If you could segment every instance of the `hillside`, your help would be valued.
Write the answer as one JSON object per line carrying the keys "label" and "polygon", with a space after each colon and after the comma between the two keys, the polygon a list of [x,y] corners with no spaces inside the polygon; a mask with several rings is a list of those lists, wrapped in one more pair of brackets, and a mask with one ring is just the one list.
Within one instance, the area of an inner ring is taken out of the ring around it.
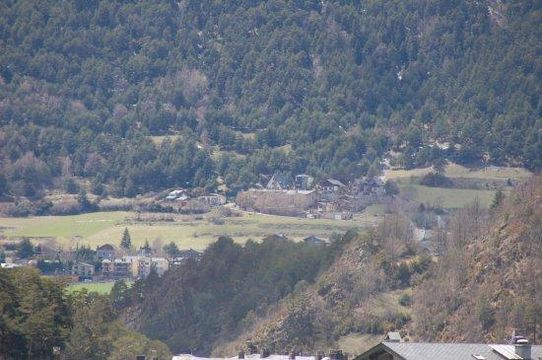
{"label": "hillside", "polygon": [[144,281],[137,281],[123,298],[130,299],[124,309],[126,319],[134,328],[152,338],[162,339],[175,353],[209,354],[216,339],[231,339],[241,332],[251,319],[289,294],[302,283],[313,283],[318,274],[329,267],[336,255],[340,251],[343,242],[340,238],[330,247],[314,246],[288,241],[278,235],[264,239],[261,243],[249,241],[243,246],[234,243],[231,238],[222,237],[208,247],[203,254],[201,261],[189,261],[166,272],[162,278],[150,276]]}
{"label": "hillside", "polygon": [[[505,202],[496,210],[492,220],[488,223],[476,224],[467,220],[454,233],[465,233],[464,237],[454,236],[448,254],[440,260],[438,265],[414,292],[412,335],[421,340],[484,342],[503,342],[515,328],[533,340],[539,341],[542,330],[542,183],[540,178],[534,178],[519,186]],[[469,215],[463,213],[463,221]]]}
{"label": "hillside", "polygon": [[[539,1],[313,1],[173,1],[113,2],[102,0],[58,2],[2,1],[0,10],[0,196],[38,198],[51,187],[77,193],[78,186],[99,195],[134,196],[141,193],[176,186],[213,188],[218,174],[233,193],[258,181],[259,175],[282,171],[334,177],[345,180],[365,174],[390,148],[401,152],[400,163],[407,167],[422,166],[444,157],[462,163],[485,161],[541,169],[542,140],[541,129],[541,6]],[[436,141],[451,147],[435,147]]]}
{"label": "hillside", "polygon": [[539,178],[531,178],[516,188],[504,202],[493,209],[489,216],[475,204],[459,209],[449,224],[448,234],[434,240],[443,242],[443,255],[432,259],[417,247],[397,215],[389,216],[379,227],[365,235],[353,237],[332,266],[318,277],[313,285],[298,289],[258,319],[254,319],[236,341],[217,343],[214,353],[219,356],[234,353],[237,349],[252,344],[259,348],[266,347],[278,353],[295,349],[312,353],[348,344],[351,336],[357,343],[346,351],[359,352],[383,338],[386,331],[399,330],[410,340],[460,342],[504,342],[515,328],[533,340],[539,339],[542,325],[542,237],[542,183]]}
{"label": "hillside", "polygon": [[[420,276],[426,272],[431,263],[431,258],[421,252],[415,240],[407,218],[399,215],[389,215],[379,226],[364,234],[349,234],[347,244],[332,266],[318,277],[313,284],[307,284],[299,287],[276,306],[270,308],[258,318],[250,319],[244,332],[236,340],[216,343],[215,355],[227,355],[252,343],[259,349],[266,347],[276,354],[293,350],[310,353],[336,348],[343,337],[354,334],[365,334],[369,342],[382,337],[386,331],[403,327],[411,318],[410,299],[410,289]],[[363,348],[364,344],[356,344],[356,348]]]}

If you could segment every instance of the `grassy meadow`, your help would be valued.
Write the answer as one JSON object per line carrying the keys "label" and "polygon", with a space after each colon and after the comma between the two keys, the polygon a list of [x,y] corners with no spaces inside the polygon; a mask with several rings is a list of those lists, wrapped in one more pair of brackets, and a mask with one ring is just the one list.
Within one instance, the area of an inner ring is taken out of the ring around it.
{"label": "grassy meadow", "polygon": [[[446,176],[452,178],[467,178],[491,180],[513,179],[517,180],[526,179],[534,174],[523,168],[504,167],[492,166],[476,169],[472,169],[453,163],[451,163],[446,166],[445,173]],[[397,180],[402,180],[414,177],[421,177],[432,171],[431,166],[426,168],[421,168],[408,170],[400,169],[394,169],[386,171],[386,178]]]}
{"label": "grassy meadow", "polygon": [[[460,208],[468,204],[477,199],[483,207],[489,207],[494,197],[496,190],[494,189],[489,190],[480,185],[481,188],[453,188],[431,187],[419,185],[419,180],[425,175],[432,171],[431,167],[425,168],[408,170],[400,169],[394,169],[386,171],[385,176],[389,179],[396,181],[399,185],[402,197],[432,205],[437,205],[444,208],[453,209]],[[477,183],[483,184],[493,182],[502,183],[509,179],[517,181],[525,180],[533,174],[527,170],[522,168],[501,167],[493,166],[477,169],[470,169],[454,163],[450,163],[446,168],[445,173],[447,177],[473,185]],[[504,187],[505,192],[511,189],[509,187]]]}
{"label": "grassy meadow", "polygon": [[401,196],[405,198],[448,209],[454,209],[461,208],[477,199],[482,207],[487,208],[489,207],[494,197],[495,191],[491,190],[460,189],[448,188],[431,187],[420,185],[409,185],[400,185]]}
{"label": "grassy meadow", "polygon": [[79,291],[85,289],[89,292],[96,292],[100,294],[109,294],[114,284],[114,281],[107,282],[95,282],[83,283],[85,282],[77,283],[72,283],[65,289],[69,292]]}
{"label": "grassy meadow", "polygon": [[140,246],[147,240],[151,243],[156,239],[160,239],[163,244],[173,241],[182,249],[194,248],[202,251],[219,236],[227,235],[242,244],[249,239],[259,240],[263,237],[274,234],[283,234],[292,239],[299,240],[310,235],[328,237],[335,232],[341,233],[357,227],[362,227],[375,221],[375,216],[361,217],[351,221],[297,218],[246,213],[239,217],[223,218],[223,224],[218,224],[206,218],[189,216],[173,215],[173,221],[150,220],[146,221],[135,221],[136,213],[124,212],[98,212],[87,214],[68,216],[52,216],[21,218],[0,218],[0,235],[6,241],[15,240],[22,237],[29,237],[42,242],[54,242],[66,248],[82,245],[95,246],[106,243],[119,244],[125,227],[129,229],[133,245]]}

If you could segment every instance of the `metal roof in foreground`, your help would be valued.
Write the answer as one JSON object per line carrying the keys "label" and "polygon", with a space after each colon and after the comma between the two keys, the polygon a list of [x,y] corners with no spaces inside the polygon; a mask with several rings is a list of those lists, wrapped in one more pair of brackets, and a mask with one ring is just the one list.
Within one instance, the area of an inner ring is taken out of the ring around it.
{"label": "metal roof in foreground", "polygon": [[[437,359],[442,360],[501,360],[524,359],[515,353],[515,345],[491,344],[439,343],[421,343],[399,342],[384,342],[377,345],[355,359],[360,360],[376,359],[378,354],[388,353],[393,355],[394,359],[415,360]],[[542,360],[542,345],[531,345],[531,360]]]}

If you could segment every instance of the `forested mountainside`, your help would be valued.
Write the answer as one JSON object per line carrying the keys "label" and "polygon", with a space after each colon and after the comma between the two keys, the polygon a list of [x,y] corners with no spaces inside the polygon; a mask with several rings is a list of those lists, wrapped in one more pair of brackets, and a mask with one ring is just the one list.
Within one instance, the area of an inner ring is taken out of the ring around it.
{"label": "forested mountainside", "polygon": [[217,340],[222,338],[231,340],[243,331],[248,321],[289,294],[304,283],[312,283],[319,273],[328,268],[346,240],[340,238],[330,247],[316,247],[290,241],[277,237],[269,237],[258,243],[250,241],[244,246],[234,243],[231,238],[221,237],[205,251],[200,262],[190,261],[165,273],[164,277],[151,276],[144,281],[138,281],[130,289],[113,296],[125,299],[123,303],[119,302],[120,307],[124,309],[125,317],[136,329],[153,338],[161,339],[176,353],[209,354]]}
{"label": "forested mountainside", "polygon": [[505,342],[515,328],[533,340],[539,339],[542,332],[542,185],[540,178],[534,178],[517,187],[504,201],[495,205],[489,214],[474,203],[456,213],[449,222],[448,229],[437,231],[433,239],[438,256],[429,256],[413,238],[408,220],[396,214],[388,216],[383,223],[368,233],[344,238],[345,243],[333,264],[312,282],[299,286],[275,306],[256,312],[244,320],[244,331],[234,341],[222,336],[214,345],[214,355],[228,355],[250,345],[280,353],[294,349],[311,353],[339,347],[338,342],[345,335],[377,335],[380,341],[387,331],[400,330],[403,336],[413,341],[478,342]]}
{"label": "forested mountainside", "polygon": [[[38,198],[44,189],[67,187],[76,179],[88,179],[93,193],[127,196],[172,186],[213,186],[220,175],[232,192],[258,181],[258,175],[282,171],[348,179],[363,174],[390,149],[401,151],[400,161],[407,167],[426,164],[441,156],[463,163],[478,161],[522,165],[534,170],[542,167],[541,79],[542,4],[538,1],[436,1],[432,0],[386,1],[209,1],[139,1],[117,2],[93,0],[56,2],[7,0],[0,3],[0,193]],[[430,145],[451,143],[447,151]]]}

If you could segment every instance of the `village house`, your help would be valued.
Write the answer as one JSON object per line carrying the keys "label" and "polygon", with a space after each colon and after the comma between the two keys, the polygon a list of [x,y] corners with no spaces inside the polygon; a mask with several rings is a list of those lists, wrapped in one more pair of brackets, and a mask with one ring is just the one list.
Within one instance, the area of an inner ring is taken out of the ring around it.
{"label": "village house", "polygon": [[169,192],[165,199],[169,201],[175,201],[173,200],[179,201],[183,201],[187,200],[191,197],[190,196],[187,190],[179,188],[170,192]]}
{"label": "village house", "polygon": [[354,180],[351,185],[351,192],[354,194],[370,195],[375,194],[373,195],[381,196],[385,195],[384,183],[382,179],[378,177],[362,177],[362,178]]}
{"label": "village house", "polygon": [[192,249],[187,249],[189,250],[180,250],[179,252],[179,256],[176,257],[172,259],[170,259],[170,265],[173,266],[178,266],[184,264],[188,261],[191,260],[198,261],[202,258],[202,253]]}
{"label": "village house", "polygon": [[361,211],[370,205],[377,203],[387,194],[384,186],[384,182],[378,177],[364,177],[359,179],[356,179],[350,183],[346,190],[337,199],[340,204],[339,208],[343,210],[354,211],[354,212]]}
{"label": "village house", "polygon": [[334,179],[326,179],[319,182],[318,186],[321,191],[326,192],[334,193],[345,187],[345,186],[341,181]]}
{"label": "village house", "polygon": [[132,278],[132,263],[124,259],[113,259],[115,260],[104,259],[102,262],[102,277],[105,279],[111,279]]}
{"label": "village house", "polygon": [[138,248],[137,255],[141,257],[147,257],[152,255],[153,251],[150,247],[142,246]]}
{"label": "village house", "polygon": [[428,359],[451,360],[501,360],[505,359],[532,360],[542,358],[542,345],[533,345],[529,344],[528,340],[522,337],[516,338],[512,344],[492,344],[470,343],[416,343],[404,342],[398,333],[395,333],[387,336],[383,342],[373,347],[355,358],[354,360],[417,360]]}
{"label": "village house", "polygon": [[116,251],[114,247],[115,246],[113,246],[109,244],[105,244],[96,248],[96,256],[97,260],[102,261],[102,260],[107,259],[112,260],[115,256]]}
{"label": "village house", "polygon": [[210,207],[215,207],[223,205],[226,203],[226,197],[222,195],[214,193],[211,193],[211,194],[200,196],[196,199],[206,205]]}
{"label": "village house", "polygon": [[133,256],[124,256],[122,257],[122,261],[130,264],[129,269],[130,267],[131,277],[136,278],[137,278],[139,270],[139,262],[142,257],[143,256],[137,255]]}
{"label": "village house", "polygon": [[168,270],[169,264],[168,260],[162,257],[143,257],[139,259],[138,277],[142,279],[146,278],[150,273],[153,268],[154,268],[157,274],[161,276]]}
{"label": "village house", "polygon": [[319,238],[314,235],[312,235],[310,236],[303,239],[303,240],[305,244],[310,245],[316,246],[327,245],[328,243],[326,240]]}
{"label": "village house", "polygon": [[72,272],[72,275],[78,276],[80,281],[86,279],[90,279],[94,276],[95,270],[95,269],[94,265],[82,262],[77,263],[73,264],[71,274]]}
{"label": "village house", "polygon": [[291,189],[293,187],[293,183],[291,178],[289,175],[277,172],[274,173],[274,174],[268,182],[266,186],[266,189],[271,190],[279,190],[277,191],[287,190]]}
{"label": "village house", "polygon": [[299,190],[308,190],[312,189],[314,181],[314,179],[312,176],[304,174],[300,174],[295,176],[294,185],[295,183],[295,188]]}

